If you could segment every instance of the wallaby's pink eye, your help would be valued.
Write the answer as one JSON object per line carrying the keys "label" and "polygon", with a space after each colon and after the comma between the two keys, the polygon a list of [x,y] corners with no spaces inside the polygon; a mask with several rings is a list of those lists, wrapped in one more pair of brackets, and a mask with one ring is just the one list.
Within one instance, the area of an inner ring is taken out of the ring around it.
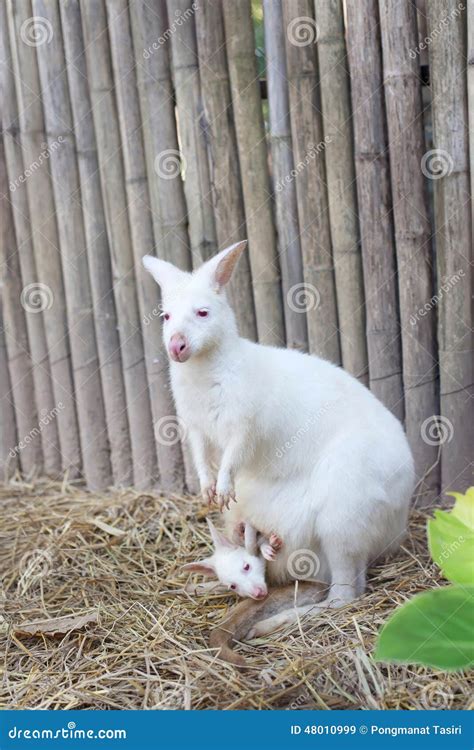
{"label": "wallaby's pink eye", "polygon": [[197,314],[198,316],[203,318],[208,316],[209,312],[209,311],[205,309],[201,309],[197,311]]}
{"label": "wallaby's pink eye", "polygon": [[163,318],[166,322],[167,321],[170,319],[170,314],[166,313],[163,314]]}
{"label": "wallaby's pink eye", "polygon": [[250,564],[246,563],[247,564],[244,564],[243,569],[246,573],[247,572],[250,570]]}
{"label": "wallaby's pink eye", "polygon": [[236,590],[237,587],[236,584],[231,584],[229,588],[232,590]]}

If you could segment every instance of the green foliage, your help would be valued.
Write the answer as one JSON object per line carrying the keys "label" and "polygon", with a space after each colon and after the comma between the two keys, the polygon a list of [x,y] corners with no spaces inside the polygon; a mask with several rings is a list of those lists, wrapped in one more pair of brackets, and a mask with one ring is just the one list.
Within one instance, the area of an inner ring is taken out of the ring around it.
{"label": "green foliage", "polygon": [[414,598],[398,609],[382,629],[375,654],[376,660],[418,663],[449,670],[462,668],[474,663],[474,643],[472,635],[474,619],[474,586],[464,587],[452,586],[418,594]]}
{"label": "green foliage", "polygon": [[474,641],[473,634],[474,612],[474,487],[470,487],[466,494],[452,493],[456,501],[452,512],[436,511],[434,519],[428,521],[428,542],[431,555],[447,579],[458,585],[419,594],[396,611],[382,629],[378,641],[375,654],[376,660],[417,663],[448,670],[465,668],[474,663]]}

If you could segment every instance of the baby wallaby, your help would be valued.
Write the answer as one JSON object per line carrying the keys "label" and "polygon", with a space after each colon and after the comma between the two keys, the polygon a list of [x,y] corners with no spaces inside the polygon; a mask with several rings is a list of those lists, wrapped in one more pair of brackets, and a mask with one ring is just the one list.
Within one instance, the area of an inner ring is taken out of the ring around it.
{"label": "baby wallaby", "polygon": [[265,577],[265,560],[273,560],[282,545],[281,541],[274,533],[268,538],[260,534],[249,524],[240,524],[235,528],[234,539],[229,539],[207,519],[214,546],[214,553],[208,558],[183,566],[183,570],[198,572],[211,577],[216,577],[222,585],[236,592],[239,596],[252,598],[258,600],[264,599],[268,593]]}

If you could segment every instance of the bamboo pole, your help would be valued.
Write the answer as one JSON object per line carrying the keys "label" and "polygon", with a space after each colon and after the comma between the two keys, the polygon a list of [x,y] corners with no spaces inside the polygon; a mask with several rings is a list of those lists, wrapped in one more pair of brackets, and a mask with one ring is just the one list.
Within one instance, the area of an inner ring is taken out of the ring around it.
{"label": "bamboo pole", "polygon": [[276,234],[273,219],[266,139],[255,50],[255,42],[250,0],[224,0],[223,7],[227,54],[232,95],[232,103],[241,173],[253,291],[258,337],[259,342],[270,345],[284,345],[285,338],[279,267],[277,252]]}
{"label": "bamboo pole", "polygon": [[193,269],[217,252],[216,228],[211,195],[211,185],[205,133],[202,124],[203,115],[201,87],[198,62],[195,23],[193,18],[196,4],[195,0],[167,0],[168,18],[176,22],[170,39],[172,56],[172,69],[176,102],[180,149],[185,166],[184,188],[189,226],[188,227]]}
{"label": "bamboo pole", "polygon": [[[20,121],[22,151],[35,257],[38,275],[39,290],[43,300],[43,314],[53,388],[55,407],[62,405],[57,415],[57,421],[63,470],[68,472],[69,478],[78,476],[81,465],[81,456],[68,334],[68,325],[54,199],[48,163],[49,151],[46,140],[35,46],[28,43],[34,21],[30,0],[8,0],[7,6],[11,48]],[[46,40],[50,34],[45,27]]]}
{"label": "bamboo pole", "polygon": [[21,276],[8,187],[3,137],[0,141],[0,223],[1,230],[0,245],[0,264],[3,304],[4,330],[18,437],[18,456],[22,470],[27,477],[42,470],[42,454],[40,432],[35,402],[34,384],[25,316],[28,311],[28,303],[24,303],[23,287]]}
{"label": "bamboo pole", "polygon": [[[12,207],[14,229],[17,241],[20,270],[23,288],[32,290],[38,278],[34,254],[26,186],[24,182],[17,179],[24,174],[24,169],[21,145],[19,138],[19,128],[18,111],[12,65],[6,15],[6,7],[3,2],[0,6],[0,57],[3,61],[1,83],[2,121],[7,172],[10,176],[9,197]],[[42,417],[54,413],[54,397],[43,316],[42,314],[26,314],[26,322],[31,360],[32,360],[35,399],[38,415]],[[43,458],[43,468],[46,475],[56,477],[61,471],[62,466],[57,423],[57,418],[42,420],[41,439]]]}
{"label": "bamboo pole", "polygon": [[[168,37],[169,33],[165,1],[161,0],[152,8],[142,0],[130,6],[133,39],[136,59],[141,61],[137,68],[137,76],[141,116],[143,125],[144,140],[156,252],[158,256],[175,264],[184,270],[191,270],[192,264],[186,225],[186,209],[181,174],[181,157],[179,152],[172,89]],[[196,480],[190,455],[185,439],[182,445],[182,455],[179,444],[172,439],[163,439],[163,425],[170,425],[170,429],[176,437],[183,436],[183,432],[177,419],[170,389],[162,389],[157,411],[162,415],[156,424],[157,438],[167,449],[168,457],[164,465],[168,478],[167,483],[179,489],[185,479],[194,487]],[[165,371],[167,359],[160,339],[158,357]]]}
{"label": "bamboo pole", "polygon": [[[107,6],[110,40],[123,152],[132,241],[136,268],[141,270],[141,260],[154,246],[153,224],[151,215],[140,113],[140,105],[135,72],[135,60],[127,0],[107,0]],[[157,286],[149,274],[137,270],[137,289],[141,315],[147,372],[155,431],[158,466],[160,471],[160,488],[166,491],[179,488],[182,481],[182,459],[180,445],[164,438],[160,420],[170,415],[169,406],[167,359],[161,340],[161,323],[157,314],[148,314],[157,306]],[[191,467],[187,464],[186,481],[188,489],[197,491],[199,487]],[[176,438],[180,437],[180,431],[176,428]],[[173,417],[168,424],[173,425]]]}
{"label": "bamboo pole", "polygon": [[[43,107],[48,143],[51,153],[50,160],[65,291],[68,326],[83,463],[83,473],[90,490],[104,489],[113,482],[110,461],[110,449],[108,439],[96,341],[86,244],[83,222],[78,168],[76,158],[76,145],[74,135],[58,4],[43,0],[33,0],[34,15],[48,25],[52,33],[50,43],[37,45],[37,52]],[[60,148],[53,147],[59,142]]]}
{"label": "bamboo pole", "polygon": [[306,310],[309,351],[337,364],[341,363],[335,284],[326,183],[325,144],[322,120],[316,47],[317,30],[313,15],[312,0],[283,0],[283,14],[292,141],[296,173],[295,180],[304,279],[308,300]]}
{"label": "bamboo pole", "polygon": [[76,143],[85,235],[94,315],[96,336],[113,478],[115,485],[126,486],[132,483],[132,461],[124,382],[123,378],[117,315],[114,298],[111,260],[101,188],[95,135],[88,84],[80,13],[79,0],[72,0],[67,3],[60,3],[62,29]]}
{"label": "bamboo pole", "polygon": [[17,468],[18,464],[18,455],[15,449],[18,443],[10,376],[8,365],[5,337],[3,314],[2,286],[0,284],[0,412],[2,416],[0,423],[0,481],[7,481]]}
{"label": "bamboo pole", "polygon": [[355,159],[365,288],[370,389],[401,420],[404,414],[401,362],[400,331],[397,295],[395,251],[391,215],[390,177],[387,151],[378,11],[377,0],[347,0],[347,40],[350,69],[355,143]]}
{"label": "bamboo pole", "polygon": [[132,452],[134,483],[139,489],[156,485],[158,477],[153,427],[146,374],[140,319],[136,292],[133,255],[128,213],[120,135],[116,105],[104,0],[81,1],[81,7],[88,76],[97,144],[102,191],[106,213],[107,230],[112,256],[115,301],[118,315],[123,369]]}
{"label": "bamboo pole", "polygon": [[[472,451],[474,425],[473,372],[474,364],[472,334],[472,246],[469,183],[469,158],[466,65],[466,11],[457,5],[455,14],[449,0],[431,0],[427,5],[429,30],[431,39],[429,50],[432,96],[434,160],[426,160],[424,164],[425,173],[434,180],[435,221],[439,303],[437,307],[440,380],[440,433],[438,441],[442,445],[441,460],[442,491],[452,488],[461,491],[472,483]],[[456,276],[459,280],[453,289],[441,295],[440,290]],[[433,33],[442,24],[443,33]]]}
{"label": "bamboo pole", "polygon": [[409,54],[417,45],[416,7],[410,3],[400,3],[395,0],[379,0],[382,39],[383,69],[388,132],[400,309],[406,432],[414,455],[417,478],[424,478],[418,490],[424,503],[429,504],[437,497],[439,490],[439,465],[437,461],[438,447],[420,438],[422,427],[433,415],[438,413],[437,388],[438,372],[435,333],[435,313],[433,309],[420,318],[418,311],[432,296],[431,231],[424,177],[420,167],[424,152],[423,113],[418,59]]}
{"label": "bamboo pole", "polygon": [[294,180],[294,164],[292,148],[287,75],[285,53],[285,43],[281,0],[263,0],[269,116],[269,131],[271,147],[273,182],[275,198],[279,256],[282,279],[282,287],[287,346],[305,351],[308,347],[308,336],[306,316],[307,306],[317,301],[317,297],[308,298],[305,290],[298,220],[296,188]]}
{"label": "bamboo pole", "polygon": [[333,257],[335,273],[338,321],[343,367],[367,386],[368,380],[367,346],[365,332],[365,304],[355,176],[351,105],[350,98],[350,81],[347,64],[342,0],[329,0],[323,3],[315,2],[318,55],[323,124],[326,145],[325,152],[329,216]]}
{"label": "bamboo pole", "polygon": [[[232,108],[231,93],[226,54],[222,3],[216,4],[209,0],[204,0],[199,4],[195,17],[204,113],[202,121],[208,140],[208,153],[213,191],[212,196],[215,214],[218,243],[221,248],[247,237],[239,162]],[[248,254],[244,254],[237,267],[230,285],[230,297],[238,322],[241,335],[252,340],[256,339],[257,333]]]}

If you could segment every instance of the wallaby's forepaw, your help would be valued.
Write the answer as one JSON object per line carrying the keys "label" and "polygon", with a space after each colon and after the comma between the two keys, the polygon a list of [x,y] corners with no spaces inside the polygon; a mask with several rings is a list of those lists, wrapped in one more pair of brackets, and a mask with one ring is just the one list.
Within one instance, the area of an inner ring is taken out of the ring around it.
{"label": "wallaby's forepaw", "polygon": [[229,509],[231,501],[236,502],[235,490],[230,490],[221,492],[217,491],[217,503],[220,511],[222,512],[224,508]]}
{"label": "wallaby's forepaw", "polygon": [[264,559],[268,561],[272,561],[276,558],[276,553],[272,546],[268,543],[264,543],[261,547],[261,553]]}
{"label": "wallaby's forepaw", "polygon": [[279,536],[273,532],[270,535],[269,539],[269,543],[275,552],[277,552],[282,548],[283,544],[283,542]]}
{"label": "wallaby's forepaw", "polygon": [[265,559],[269,561],[273,561],[276,557],[283,544],[282,540],[275,533],[271,533],[268,542],[264,542],[261,547],[261,551],[262,555]]}
{"label": "wallaby's forepaw", "polygon": [[214,482],[211,484],[201,486],[201,494],[204,501],[208,503],[210,507],[215,500],[216,494],[216,483]]}

